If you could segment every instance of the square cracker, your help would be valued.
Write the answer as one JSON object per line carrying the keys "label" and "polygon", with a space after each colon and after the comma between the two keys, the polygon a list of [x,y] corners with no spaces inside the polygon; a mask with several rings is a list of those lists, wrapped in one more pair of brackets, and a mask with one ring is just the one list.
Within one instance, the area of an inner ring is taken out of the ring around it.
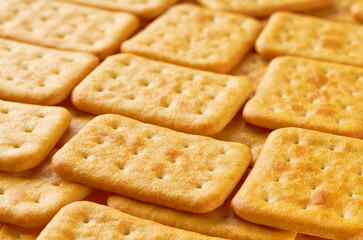
{"label": "square cracker", "polygon": [[61,2],[45,0],[7,0],[5,1],[0,1],[0,37],[2,37],[49,47],[67,50],[80,51],[92,53],[101,58],[103,58],[117,51],[121,43],[137,29],[139,23],[137,18],[133,15],[128,13],[120,13],[87,7]]}
{"label": "square cracker", "polygon": [[41,231],[41,229],[39,228],[25,228],[17,226],[6,224],[0,223],[0,239],[7,240],[20,240],[18,239],[25,240],[36,240],[37,237]]}
{"label": "square cracker", "polygon": [[52,151],[45,161],[35,168],[19,173],[10,173],[0,172],[0,221],[28,228],[43,226],[47,224],[62,207],[72,202],[81,200],[89,194],[91,190],[90,188],[79,184],[69,182],[57,176],[51,166],[51,158],[55,151]]}
{"label": "square cracker", "polygon": [[363,44],[361,44],[363,37],[363,26],[356,24],[346,23],[328,20],[286,12],[280,12],[271,16],[271,18],[256,42],[256,51],[264,57],[271,59],[278,56],[286,55],[290,55],[316,59],[321,60],[359,66],[363,66]]}
{"label": "square cracker", "polygon": [[303,12],[303,14],[305,14],[333,20],[349,22],[357,22],[353,15],[350,11],[351,5],[357,0],[333,0],[333,2],[330,6],[315,10],[312,10]]}
{"label": "square cracker", "polygon": [[295,128],[285,128],[274,131],[270,134],[259,158],[254,167],[239,191],[232,201],[232,207],[237,215],[248,221],[273,227],[327,238],[357,240],[363,238],[363,183],[363,140],[334,135],[310,130]]}
{"label": "square cracker", "polygon": [[88,239],[130,239],[167,240],[174,239],[197,240],[217,240],[222,238],[209,237],[199,234],[165,226],[155,222],[138,218],[121,212],[115,209],[109,207],[85,201],[70,204],[60,210],[58,214],[52,220],[41,233],[37,239],[41,240]]}
{"label": "square cracker", "polygon": [[133,53],[154,59],[172,63],[215,72],[226,73],[230,71],[243,57],[251,48],[261,29],[261,24],[255,19],[235,14],[201,8],[192,4],[180,4],[171,8],[163,15],[150,24],[145,29],[129,40],[125,41],[122,45],[122,51]]}
{"label": "square cracker", "polygon": [[342,135],[360,138],[363,138],[363,68],[349,66],[300,58],[290,57],[281,57],[273,60],[270,64],[268,70],[259,86],[255,95],[246,105],[243,112],[243,116],[246,121],[256,125],[272,129],[291,126],[312,129]]}
{"label": "square cracker", "polygon": [[47,155],[55,145],[62,135],[68,126],[71,120],[71,115],[66,109],[58,107],[48,107],[24,104],[20,103],[0,101],[0,171],[6,171],[17,172],[26,170],[37,166]]}
{"label": "square cracker", "polygon": [[248,15],[258,17],[266,17],[275,12],[283,10],[290,11],[300,11],[319,8],[326,6],[332,3],[332,0],[278,0],[280,1],[262,0],[257,1],[255,0],[202,0],[198,0],[201,4],[210,8],[229,11]]}
{"label": "square cracker", "polygon": [[[107,205],[128,214],[141,218],[158,222],[165,225],[189,231],[196,232],[210,236],[232,239],[275,240],[294,240],[296,233],[267,227],[249,222],[243,220],[234,214],[230,206],[230,202],[236,191],[233,191],[229,198],[224,203],[222,206],[210,212],[202,214],[189,213],[168,208],[156,205],[134,200],[119,196],[111,196],[108,198]],[[239,189],[241,184],[238,184],[235,190]],[[240,182],[241,183],[245,180],[243,178]],[[248,175],[247,171],[245,175]]]}
{"label": "square cracker", "polygon": [[121,11],[126,11],[134,14],[138,16],[143,19],[147,19],[154,18],[158,16],[163,12],[170,6],[179,1],[177,0],[101,0],[103,1],[97,0],[61,0],[64,1],[85,4],[91,6],[112,10]]}
{"label": "square cracker", "polygon": [[20,43],[3,39],[0,39],[0,98],[4,100],[44,105],[51,105],[59,103],[67,97],[71,91],[98,63],[98,58],[88,53],[78,53],[66,51],[62,51]]}
{"label": "square cracker", "polygon": [[133,198],[182,210],[194,212],[207,212],[221,206],[241,178],[251,160],[251,151],[244,144],[218,141],[211,138],[180,133],[164,128],[139,122],[119,115],[108,114],[96,117],[89,123],[58,152],[54,156],[52,165],[56,173],[60,176],[71,181],[79,182],[99,189],[116,193]]}
{"label": "square cracker", "polygon": [[75,106],[84,111],[96,114],[114,113],[126,116],[142,121],[174,129],[179,131],[196,134],[209,135],[221,131],[233,117],[247,99],[252,90],[252,85],[246,77],[235,77],[196,70],[155,61],[129,54],[121,54],[108,58],[78,85],[73,92],[72,99]]}

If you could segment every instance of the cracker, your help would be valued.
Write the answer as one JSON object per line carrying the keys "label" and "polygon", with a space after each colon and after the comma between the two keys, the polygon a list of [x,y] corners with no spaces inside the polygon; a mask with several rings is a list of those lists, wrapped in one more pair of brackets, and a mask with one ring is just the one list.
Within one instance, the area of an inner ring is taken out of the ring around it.
{"label": "cracker", "polygon": [[[233,211],[230,207],[230,199],[235,195],[235,191],[234,191],[222,206],[213,211],[203,214],[189,213],[151,204],[130,199],[119,196],[110,196],[107,202],[108,206],[115,208],[123,212],[137,217],[155,221],[168,226],[195,232],[211,236],[233,239],[270,240],[276,239],[283,240],[294,240],[296,233],[286,231],[267,227],[251,223],[243,220],[233,214]],[[241,184],[238,184],[235,190],[239,190]],[[244,182],[243,178],[240,183]]]}
{"label": "cracker", "polygon": [[266,17],[277,11],[283,11],[281,10],[292,11],[300,11],[314,9],[324,7],[330,5],[332,2],[332,0],[281,0],[277,1],[265,0],[260,1],[252,0],[228,0],[230,1],[222,0],[198,0],[201,4],[209,8],[222,10],[234,12],[248,15],[256,17]]}
{"label": "cracker", "polygon": [[121,43],[131,35],[138,28],[138,20],[135,16],[128,13],[120,13],[103,10],[55,1],[41,0],[8,0],[6,1],[0,1],[0,37],[12,39],[44,46],[68,50],[88,52],[103,58],[117,51]]}
{"label": "cracker", "polygon": [[220,132],[211,136],[212,137],[221,140],[225,141],[238,142],[244,144],[250,148],[252,152],[253,158],[250,164],[250,167],[254,167],[253,166],[257,160],[265,142],[268,136],[271,131],[267,129],[259,127],[249,124],[243,120],[241,116],[242,112],[238,112],[236,115],[224,129]]}
{"label": "cracker", "polygon": [[291,57],[280,57],[272,61],[255,95],[246,105],[243,112],[243,116],[245,120],[253,124],[271,129],[291,126],[312,129],[342,135],[360,138],[363,138],[363,69],[349,66],[306,59]]}
{"label": "cracker", "polygon": [[41,231],[41,229],[37,228],[27,229],[29,228],[24,228],[12,225],[0,223],[0,238],[4,240],[16,240],[20,239],[25,240],[35,240]]}
{"label": "cracker", "polygon": [[58,105],[65,108],[70,112],[71,116],[71,121],[68,127],[62,136],[59,140],[56,145],[56,147],[60,148],[74,136],[90,121],[96,116],[79,110],[74,107],[71,102],[69,98],[68,98],[60,104]]}
{"label": "cracker", "polygon": [[319,17],[333,20],[349,22],[353,22],[353,23],[357,22],[353,15],[350,13],[350,9],[351,5],[357,0],[333,0],[333,2],[330,6],[315,10],[313,10],[302,12],[305,14],[311,15]]}
{"label": "cracker", "polygon": [[46,225],[63,206],[75,201],[81,200],[89,194],[91,190],[90,188],[79,184],[69,182],[57,176],[51,168],[51,158],[55,151],[54,149],[45,161],[35,168],[19,173],[10,173],[0,172],[0,221],[28,228],[42,226]]}
{"label": "cracker", "polygon": [[363,59],[361,56],[363,52],[363,46],[360,41],[363,35],[363,26],[341,22],[328,20],[307,16],[285,12],[281,12],[273,15],[256,42],[256,49],[259,54],[266,58],[272,58],[284,55],[291,55],[347,64],[350,65],[363,66]]}
{"label": "cracker", "polygon": [[221,131],[233,117],[247,99],[252,90],[252,86],[249,80],[243,77],[236,77],[195,70],[155,61],[129,54],[120,54],[108,58],[78,86],[73,90],[72,99],[75,106],[84,111],[96,114],[114,113],[126,116],[142,121],[174,129],[179,131],[196,134],[209,135]]}
{"label": "cracker", "polygon": [[190,135],[143,123],[118,115],[109,114],[96,117],[65,145],[53,158],[53,168],[58,175],[68,180],[82,183],[99,189],[116,193],[133,198],[182,210],[194,212],[207,212],[221,206],[238,182],[251,161],[251,153],[249,148],[239,143],[224,142],[205,137]]}
{"label": "cracker", "polygon": [[141,18],[146,19],[154,18],[158,16],[163,13],[166,9],[177,2],[179,0],[115,0],[105,0],[101,1],[97,0],[62,0],[64,1],[73,2],[106,9],[120,11],[126,11],[135,14]]}
{"label": "cracker", "polygon": [[222,238],[214,238],[195,233],[169,227],[159,224],[155,222],[138,218],[108,207],[94,203],[83,201],[70,204],[59,211],[59,212],[40,234],[37,240],[47,240],[51,239],[55,240],[72,239],[152,239],[165,240],[169,239],[202,240],[217,240]]}
{"label": "cracker", "polygon": [[352,4],[351,8],[351,12],[354,16],[356,18],[361,21],[363,21],[363,1],[357,1],[353,4]]}
{"label": "cracker", "polygon": [[363,194],[363,179],[362,175],[363,169],[363,140],[334,135],[310,130],[294,128],[287,128],[274,131],[269,135],[262,152],[253,169],[237,194],[232,201],[232,207],[237,215],[246,220],[264,225],[321,237],[345,240],[345,239],[356,240],[363,238]]}
{"label": "cracker", "polygon": [[171,8],[163,15],[150,24],[141,32],[129,40],[125,41],[122,45],[122,51],[133,53],[154,59],[181,65],[216,72],[227,73],[239,62],[252,46],[260,31],[262,26],[257,20],[247,17],[235,14],[224,12],[205,9],[192,4],[180,4]]}
{"label": "cracker", "polygon": [[54,146],[68,126],[71,119],[69,112],[66,109],[58,107],[47,107],[2,101],[0,100],[0,160],[0,171],[6,171],[17,172],[26,170],[35,167],[44,159]]}
{"label": "cracker", "polygon": [[239,64],[237,64],[229,74],[236,76],[247,76],[251,81],[253,85],[255,90],[262,79],[265,72],[266,72],[269,62],[258,54],[254,52],[250,52]]}
{"label": "cracker", "polygon": [[71,91],[98,63],[98,58],[88,53],[79,53],[55,50],[16,42],[3,39],[0,39],[0,98],[5,100],[44,105],[53,105],[58,103],[65,99]]}

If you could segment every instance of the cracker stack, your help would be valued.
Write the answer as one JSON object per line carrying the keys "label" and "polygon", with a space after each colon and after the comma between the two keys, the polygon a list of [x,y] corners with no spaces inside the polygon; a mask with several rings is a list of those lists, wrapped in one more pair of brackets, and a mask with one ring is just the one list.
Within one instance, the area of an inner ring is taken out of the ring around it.
{"label": "cracker stack", "polygon": [[146,239],[159,240],[182,239],[285,240],[363,240],[363,0],[77,0],[1,0],[0,5],[0,239],[52,240],[77,239]]}

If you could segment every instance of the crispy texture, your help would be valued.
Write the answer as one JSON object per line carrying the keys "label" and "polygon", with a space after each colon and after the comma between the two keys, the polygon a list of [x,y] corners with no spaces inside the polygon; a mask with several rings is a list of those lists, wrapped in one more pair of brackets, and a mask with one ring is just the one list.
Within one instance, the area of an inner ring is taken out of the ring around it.
{"label": "crispy texture", "polygon": [[246,220],[264,225],[326,238],[358,240],[363,238],[363,194],[363,160],[362,156],[363,146],[363,140],[334,135],[310,130],[294,128],[287,128],[274,131],[269,136],[257,162],[239,191],[232,201],[232,207],[237,215]]}
{"label": "crispy texture", "polygon": [[72,105],[71,100],[68,98],[60,104],[58,105],[65,108],[70,112],[71,116],[71,121],[68,128],[66,130],[62,136],[59,140],[56,145],[57,148],[60,148],[74,136],[90,121],[96,116],[85,112],[83,112],[77,109]]}
{"label": "crispy texture", "polygon": [[353,4],[352,4],[351,8],[351,12],[358,20],[363,21],[363,1],[357,1]]}
{"label": "crispy texture", "polygon": [[34,46],[7,40],[0,39],[0,98],[4,100],[43,105],[54,105],[64,100],[72,90],[98,63],[98,58],[88,53],[78,53],[66,51],[53,50],[48,48]]}
{"label": "crispy texture", "polygon": [[238,142],[244,144],[250,148],[252,152],[253,158],[250,164],[251,169],[257,160],[265,142],[268,136],[271,131],[270,130],[259,127],[249,124],[243,120],[241,116],[241,112],[238,112],[236,115],[224,129],[220,132],[211,136],[212,137],[221,140],[225,141]]}
{"label": "crispy texture", "polygon": [[342,63],[350,65],[363,66],[363,59],[361,56],[363,53],[363,46],[360,41],[363,35],[363,26],[360,25],[333,21],[307,16],[285,12],[280,12],[273,15],[256,42],[256,49],[259,54],[266,58],[270,59],[278,56],[289,55],[304,57],[333,62]]}
{"label": "crispy texture", "polygon": [[179,131],[196,134],[209,135],[221,131],[233,117],[247,99],[252,90],[252,85],[248,79],[243,77],[235,77],[207,72],[176,66],[139,57],[129,54],[120,54],[108,58],[73,91],[72,100],[75,106],[82,110],[96,114],[115,113],[142,121],[174,129]]}
{"label": "crispy texture", "polygon": [[[109,114],[96,117],[65,145],[53,158],[53,168],[58,175],[68,180],[82,183],[99,189],[116,193],[133,198],[182,210],[194,212],[207,212],[221,206],[241,178],[251,160],[251,150],[242,144],[218,141],[210,138],[190,135],[143,123],[118,115]],[[100,164],[104,167],[99,168]]]}
{"label": "crispy texture", "polygon": [[250,52],[239,64],[237,64],[229,74],[236,76],[247,76],[251,81],[254,87],[254,90],[256,90],[258,85],[262,79],[265,72],[266,72],[269,62],[258,54],[254,52]]}
{"label": "crispy texture", "polygon": [[171,8],[163,15],[150,24],[141,32],[129,40],[125,41],[122,45],[122,51],[133,53],[154,59],[190,67],[216,72],[227,73],[239,62],[252,46],[260,31],[262,26],[257,20],[247,17],[235,14],[224,12],[204,9],[192,4],[181,4]]}
{"label": "crispy texture", "polygon": [[44,162],[37,167],[20,173],[10,173],[0,172],[0,221],[24,227],[36,227],[46,225],[63,206],[75,201],[81,200],[89,194],[91,190],[90,188],[79,184],[69,182],[57,176],[51,168],[51,158],[55,151],[53,151]]}
{"label": "crispy texture", "polygon": [[3,240],[20,240],[18,239],[27,240],[35,240],[41,231],[41,229],[39,228],[33,228],[29,229],[7,224],[0,223],[0,238]]}
{"label": "crispy texture", "polygon": [[216,240],[221,238],[214,238],[195,233],[173,228],[162,225],[155,222],[138,218],[108,207],[94,203],[84,201],[70,204],[59,211],[59,212],[40,234],[37,240],[59,240],[70,239],[74,238],[79,239],[148,239],[168,240],[170,239],[201,240]]}
{"label": "crispy texture", "polygon": [[158,16],[163,13],[166,9],[177,2],[179,0],[115,0],[105,0],[101,1],[97,0],[61,0],[64,1],[73,2],[106,9],[120,11],[125,11],[130,12],[136,15],[141,18],[146,19],[154,18]]}
{"label": "crispy texture", "polygon": [[243,178],[229,197],[222,206],[213,211],[203,214],[189,213],[168,208],[156,205],[138,201],[118,196],[111,196],[108,198],[107,205],[114,208],[131,215],[142,218],[158,222],[165,225],[177,228],[200,233],[206,235],[231,239],[256,240],[273,240],[277,239],[282,240],[291,240],[295,238],[296,233],[286,231],[267,227],[251,223],[243,220],[236,216],[230,206],[230,201],[240,187],[248,173],[248,170]]}
{"label": "crispy texture", "polygon": [[11,39],[65,50],[82,51],[92,53],[96,55],[102,59],[111,54],[117,51],[121,43],[133,33],[137,29],[139,22],[135,16],[128,13],[120,13],[92,8],[66,3],[44,0],[8,0],[6,1],[0,1],[0,36]]}
{"label": "crispy texture", "polygon": [[58,107],[48,107],[24,104],[20,103],[0,101],[0,161],[0,171],[6,171],[17,172],[26,170],[37,166],[47,155],[55,145],[69,125],[71,118],[70,114],[66,109]]}
{"label": "crispy texture", "polygon": [[330,5],[332,2],[332,0],[281,0],[277,1],[265,0],[258,1],[254,0],[227,0],[198,0],[201,4],[206,6],[210,8],[229,11],[248,15],[256,17],[266,17],[277,11],[285,10],[288,11],[298,11],[314,9],[324,7]]}
{"label": "crispy texture", "polygon": [[329,6],[321,9],[306,11],[302,13],[310,15],[333,20],[349,22],[353,22],[353,23],[357,22],[353,15],[350,11],[351,5],[357,0],[333,0],[333,3]]}
{"label": "crispy texture", "polygon": [[291,57],[281,57],[272,61],[254,97],[246,105],[243,112],[243,116],[246,121],[256,125],[272,129],[291,126],[312,129],[342,135],[360,138],[363,138],[363,69],[339,64],[323,62],[306,59]]}

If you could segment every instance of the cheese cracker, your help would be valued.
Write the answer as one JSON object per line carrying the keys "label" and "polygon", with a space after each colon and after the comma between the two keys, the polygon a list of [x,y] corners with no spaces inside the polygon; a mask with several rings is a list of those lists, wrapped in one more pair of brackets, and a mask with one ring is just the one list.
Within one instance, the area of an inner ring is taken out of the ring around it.
{"label": "cheese cracker", "polygon": [[300,58],[290,57],[281,57],[273,60],[270,65],[255,95],[246,105],[243,112],[243,116],[245,120],[253,124],[271,129],[293,126],[317,130],[342,135],[360,138],[363,138],[363,68],[349,66]]}
{"label": "cheese cracker", "polygon": [[44,0],[8,0],[4,1],[0,1],[0,37],[2,37],[49,47],[75,51],[80,51],[92,53],[103,59],[107,56],[117,51],[121,43],[133,33],[138,27],[138,20],[134,15],[127,13],[120,13],[92,8],[78,5],[54,1]]}
{"label": "cheese cracker", "polygon": [[88,239],[136,239],[165,240],[174,239],[197,240],[217,240],[222,238],[214,238],[195,233],[169,227],[151,221],[138,218],[108,207],[94,203],[84,201],[71,204],[61,209],[55,217],[46,227],[41,233],[37,239],[41,240]]}
{"label": "cheese cracker", "polygon": [[209,135],[221,131],[233,117],[247,99],[252,90],[252,85],[246,77],[235,77],[196,70],[155,61],[129,54],[120,54],[108,58],[78,86],[73,90],[72,99],[75,106],[81,110],[95,114],[115,113],[133,118],[142,121],[174,129],[180,131],[194,134]]}
{"label": "cheese cracker", "polygon": [[329,134],[310,130],[295,128],[284,128],[272,132],[268,138],[257,162],[239,191],[232,201],[232,207],[237,215],[245,220],[273,227],[326,238],[346,240],[357,240],[363,238],[363,186],[363,160],[362,156],[363,148],[363,140]]}
{"label": "cheese cracker", "polygon": [[62,51],[20,43],[3,39],[0,39],[0,98],[4,100],[43,105],[53,105],[58,103],[65,99],[76,85],[98,64],[98,58],[88,53],[78,53],[66,51]]}
{"label": "cheese cracker", "polygon": [[150,24],[142,31],[129,40],[125,41],[122,45],[122,51],[133,53],[154,59],[209,71],[224,73],[228,72],[239,62],[252,46],[260,31],[262,26],[257,20],[240,15],[219,11],[204,9],[192,4],[180,4],[171,8],[163,15]]}
{"label": "cheese cracker", "polygon": [[119,115],[108,114],[96,117],[89,123],[60,150],[53,158],[52,166],[58,175],[68,180],[78,182],[103,190],[113,192],[136,199],[191,212],[208,212],[222,205],[239,181],[251,161],[251,153],[249,148],[239,143],[224,142],[201,136],[195,136],[177,132],[164,128],[139,122]]}
{"label": "cheese cracker", "polygon": [[19,103],[2,101],[0,99],[0,171],[6,171],[17,172],[26,170],[37,166],[47,155],[55,145],[62,135],[68,126],[71,119],[69,112],[66,109],[58,107],[48,107],[24,104]]}
{"label": "cheese cracker", "polygon": [[259,37],[256,43],[256,49],[259,54],[266,58],[272,58],[284,55],[290,55],[316,59],[321,60],[359,66],[363,66],[363,59],[361,56],[363,52],[363,46],[360,41],[363,37],[363,27],[357,24],[353,24],[327,20],[314,17],[284,12],[280,12],[271,16],[270,20]]}

